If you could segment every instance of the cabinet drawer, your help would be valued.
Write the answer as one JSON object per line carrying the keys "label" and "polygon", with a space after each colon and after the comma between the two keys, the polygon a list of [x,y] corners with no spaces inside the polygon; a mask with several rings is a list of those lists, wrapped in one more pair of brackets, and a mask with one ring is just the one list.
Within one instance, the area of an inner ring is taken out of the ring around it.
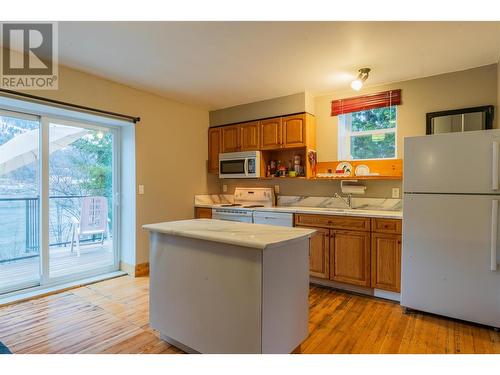
{"label": "cabinet drawer", "polygon": [[372,231],[375,232],[382,233],[401,234],[402,223],[400,219],[390,219],[376,218],[372,218]]}
{"label": "cabinet drawer", "polygon": [[370,219],[362,217],[336,216],[323,215],[305,214],[295,214],[295,225],[299,226],[308,226],[329,228],[338,229],[354,230],[361,231],[370,231]]}
{"label": "cabinet drawer", "polygon": [[197,207],[195,209],[195,218],[202,218],[211,219],[212,217],[212,210],[211,208]]}

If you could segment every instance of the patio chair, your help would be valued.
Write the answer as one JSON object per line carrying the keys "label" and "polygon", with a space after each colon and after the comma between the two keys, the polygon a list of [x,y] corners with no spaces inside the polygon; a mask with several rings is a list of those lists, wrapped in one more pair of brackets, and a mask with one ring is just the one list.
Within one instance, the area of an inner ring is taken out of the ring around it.
{"label": "patio chair", "polygon": [[73,253],[73,246],[76,238],[76,244],[77,256],[80,256],[80,236],[89,235],[101,234],[101,246],[103,246],[105,235],[109,237],[108,203],[107,198],[100,196],[96,196],[92,197],[84,197],[82,201],[80,220],[73,218],[72,227],[71,252]]}

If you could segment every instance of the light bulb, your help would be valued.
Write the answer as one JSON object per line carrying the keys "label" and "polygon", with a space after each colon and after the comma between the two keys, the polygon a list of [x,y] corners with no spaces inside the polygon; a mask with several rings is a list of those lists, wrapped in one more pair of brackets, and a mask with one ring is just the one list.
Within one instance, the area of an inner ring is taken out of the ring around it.
{"label": "light bulb", "polygon": [[359,91],[363,86],[363,82],[359,79],[357,79],[351,82],[351,88],[354,90]]}

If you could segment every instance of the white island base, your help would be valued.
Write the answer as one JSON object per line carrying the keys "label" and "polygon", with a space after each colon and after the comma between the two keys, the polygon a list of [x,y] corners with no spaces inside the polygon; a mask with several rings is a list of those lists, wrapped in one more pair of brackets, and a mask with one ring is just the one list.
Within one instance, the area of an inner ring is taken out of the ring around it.
{"label": "white island base", "polygon": [[308,265],[309,237],[313,230],[210,220],[190,220],[186,221],[156,224],[145,226],[150,232],[150,322],[152,327],[160,332],[161,338],[187,352],[212,353],[289,353],[295,350],[308,335],[308,309],[309,275]]}

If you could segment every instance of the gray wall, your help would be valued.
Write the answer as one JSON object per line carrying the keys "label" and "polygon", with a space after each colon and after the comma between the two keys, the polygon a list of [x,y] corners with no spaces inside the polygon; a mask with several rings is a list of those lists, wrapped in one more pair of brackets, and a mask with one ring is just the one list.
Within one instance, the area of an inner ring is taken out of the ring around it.
{"label": "gray wall", "polygon": [[306,112],[314,114],[314,98],[309,94],[305,92],[299,93],[267,100],[240,105],[212,111],[209,112],[209,120],[210,126],[215,126],[241,122],[250,121],[263,118],[272,117],[295,113]]}

